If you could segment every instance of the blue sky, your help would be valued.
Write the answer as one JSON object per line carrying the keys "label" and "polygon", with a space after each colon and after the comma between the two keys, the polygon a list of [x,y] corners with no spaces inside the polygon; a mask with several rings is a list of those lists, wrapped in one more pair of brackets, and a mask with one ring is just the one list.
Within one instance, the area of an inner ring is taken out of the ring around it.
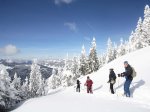
{"label": "blue sky", "polygon": [[[109,36],[115,42],[119,43],[120,38],[128,39],[131,31],[135,29],[137,22],[139,17],[143,17],[144,8],[146,4],[150,5],[150,0],[0,0],[0,58],[9,57],[19,57],[23,58],[38,57],[52,57],[56,58],[61,57],[65,57],[67,52],[72,56],[80,53],[82,45],[84,43],[88,54],[91,40],[94,35],[97,41],[97,50],[99,54],[104,51],[106,47],[106,43]],[[3,52],[7,49],[11,50],[15,52],[7,53]]]}

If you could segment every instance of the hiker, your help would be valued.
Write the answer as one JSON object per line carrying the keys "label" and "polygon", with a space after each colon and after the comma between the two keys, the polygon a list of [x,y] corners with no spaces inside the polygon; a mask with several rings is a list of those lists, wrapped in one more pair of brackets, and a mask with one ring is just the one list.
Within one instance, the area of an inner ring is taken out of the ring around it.
{"label": "hiker", "polygon": [[113,69],[113,68],[108,69],[110,70],[109,76],[109,80],[108,83],[110,83],[110,89],[112,94],[116,93],[114,91],[113,85],[115,84],[116,80],[116,75]]}
{"label": "hiker", "polygon": [[81,84],[79,80],[77,80],[77,83],[76,92],[80,92],[80,84]]}
{"label": "hiker", "polygon": [[130,97],[130,90],[129,90],[131,83],[133,79],[132,72],[133,74],[133,69],[132,68],[128,63],[128,61],[125,61],[124,64],[125,70],[126,71],[120,74],[118,74],[118,77],[122,76],[120,77],[125,77],[126,80],[124,84],[124,95],[126,95],[126,97]]}
{"label": "hiker", "polygon": [[87,80],[86,81],[85,86],[87,86],[87,93],[91,93],[92,94],[93,93],[92,88],[93,81],[91,80],[89,76],[87,76]]}

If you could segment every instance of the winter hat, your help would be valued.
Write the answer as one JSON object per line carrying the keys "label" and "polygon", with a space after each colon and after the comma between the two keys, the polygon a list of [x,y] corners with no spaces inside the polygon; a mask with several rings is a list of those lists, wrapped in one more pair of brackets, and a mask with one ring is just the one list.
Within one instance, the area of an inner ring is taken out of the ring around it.
{"label": "winter hat", "polygon": [[111,70],[115,70],[112,68],[108,69]]}
{"label": "winter hat", "polygon": [[124,64],[128,64],[128,61],[124,61]]}

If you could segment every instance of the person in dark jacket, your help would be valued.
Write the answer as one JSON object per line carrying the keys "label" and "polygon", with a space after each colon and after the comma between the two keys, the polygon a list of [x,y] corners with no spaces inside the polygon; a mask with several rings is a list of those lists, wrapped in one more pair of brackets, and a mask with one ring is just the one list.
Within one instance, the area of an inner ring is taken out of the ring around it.
{"label": "person in dark jacket", "polygon": [[130,97],[130,89],[129,89],[132,81],[133,79],[132,75],[133,71],[132,68],[128,63],[128,61],[126,61],[124,62],[125,72],[124,71],[121,75],[125,77],[126,80],[124,84],[124,94],[127,96],[125,97]]}
{"label": "person in dark jacket", "polygon": [[76,92],[80,92],[80,84],[81,84],[79,80],[77,80],[77,85]]}
{"label": "person in dark jacket", "polygon": [[110,70],[109,76],[109,80],[108,83],[110,83],[110,89],[112,94],[116,93],[114,91],[113,85],[115,84],[116,80],[116,75],[112,67]]}
{"label": "person in dark jacket", "polygon": [[92,94],[93,93],[92,89],[93,81],[89,78],[91,77],[87,76],[87,80],[86,81],[85,86],[87,86],[87,93],[91,93]]}

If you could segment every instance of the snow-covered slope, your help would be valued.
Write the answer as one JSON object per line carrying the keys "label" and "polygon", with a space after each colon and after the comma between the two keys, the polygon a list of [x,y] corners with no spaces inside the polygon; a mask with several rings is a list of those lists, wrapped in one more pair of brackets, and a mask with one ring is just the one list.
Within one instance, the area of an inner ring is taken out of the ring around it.
{"label": "snow-covered slope", "polygon": [[[94,83],[93,88],[94,94],[90,95],[86,93],[86,87],[82,86],[82,87],[81,93],[76,93],[74,87],[70,87],[65,89],[60,88],[52,92],[47,96],[28,100],[17,109],[12,112],[16,112],[51,112],[49,111],[56,112],[78,112],[101,112],[99,111],[106,112],[134,112],[132,111],[141,112],[149,112],[150,110],[150,76],[149,72],[150,66],[150,47],[149,47],[142,49],[119,58],[108,64],[99,70],[99,71],[89,75],[93,81]],[[130,98],[123,97],[121,94],[123,93],[123,88],[124,78],[117,78],[117,80],[115,86],[116,93],[115,95],[111,95],[109,91],[109,84],[107,84],[109,71],[109,68],[114,68],[116,74],[120,73],[124,71],[123,62],[127,60],[130,64],[130,65],[134,67],[137,73],[137,77],[133,80],[131,87],[132,97]],[[86,77],[83,77],[79,80],[81,80],[82,85],[85,83]]]}

